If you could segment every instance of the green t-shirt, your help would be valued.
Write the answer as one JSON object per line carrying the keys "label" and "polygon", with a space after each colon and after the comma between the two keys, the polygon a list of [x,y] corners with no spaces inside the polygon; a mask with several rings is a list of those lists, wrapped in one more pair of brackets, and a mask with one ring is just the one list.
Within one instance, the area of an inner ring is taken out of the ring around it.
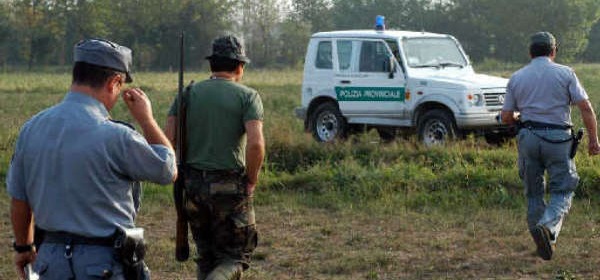
{"label": "green t-shirt", "polygon": [[[186,163],[197,169],[206,170],[220,170],[241,169],[245,168],[246,133],[244,124],[248,121],[255,120],[263,120],[264,113],[261,98],[255,90],[232,81],[221,79],[211,79],[194,84],[184,99],[187,105],[186,110]],[[178,110],[177,97],[169,112],[169,116],[177,116]]]}

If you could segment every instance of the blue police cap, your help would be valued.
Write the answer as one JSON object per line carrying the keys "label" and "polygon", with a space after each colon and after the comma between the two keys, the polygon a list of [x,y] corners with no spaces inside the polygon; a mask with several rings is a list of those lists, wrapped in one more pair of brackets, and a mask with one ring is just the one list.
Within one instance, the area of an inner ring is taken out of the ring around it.
{"label": "blue police cap", "polygon": [[133,81],[131,73],[132,57],[132,53],[131,49],[103,39],[87,39],[81,41],[74,46],[74,62],[83,62],[94,65],[109,68],[126,74],[126,83],[129,83]]}

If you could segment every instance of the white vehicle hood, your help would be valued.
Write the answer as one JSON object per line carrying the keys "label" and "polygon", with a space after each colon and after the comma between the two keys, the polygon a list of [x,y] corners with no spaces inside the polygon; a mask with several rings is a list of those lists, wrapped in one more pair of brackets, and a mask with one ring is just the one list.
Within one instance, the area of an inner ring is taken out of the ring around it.
{"label": "white vehicle hood", "polygon": [[507,86],[508,80],[504,78],[482,74],[477,74],[471,71],[424,71],[422,72],[413,73],[412,78],[416,80],[416,85],[439,88],[465,89],[480,88],[478,89],[493,88],[503,88]]}

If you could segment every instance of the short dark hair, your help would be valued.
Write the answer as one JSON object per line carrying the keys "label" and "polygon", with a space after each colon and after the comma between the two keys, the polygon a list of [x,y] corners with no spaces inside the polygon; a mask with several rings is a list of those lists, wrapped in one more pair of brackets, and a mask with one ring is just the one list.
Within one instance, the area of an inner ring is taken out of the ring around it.
{"label": "short dark hair", "polygon": [[244,66],[244,62],[237,60],[224,57],[211,57],[209,60],[211,73],[212,72],[233,72],[240,65]]}
{"label": "short dark hair", "polygon": [[71,81],[75,84],[85,85],[89,86],[93,88],[99,88],[103,86],[105,82],[115,75],[125,75],[122,72],[112,69],[104,67],[98,66],[84,62],[75,62],[73,69],[72,76],[73,80]]}
{"label": "short dark hair", "polygon": [[530,54],[532,58],[543,56],[550,56],[554,47],[554,46],[547,44],[531,44],[530,47]]}

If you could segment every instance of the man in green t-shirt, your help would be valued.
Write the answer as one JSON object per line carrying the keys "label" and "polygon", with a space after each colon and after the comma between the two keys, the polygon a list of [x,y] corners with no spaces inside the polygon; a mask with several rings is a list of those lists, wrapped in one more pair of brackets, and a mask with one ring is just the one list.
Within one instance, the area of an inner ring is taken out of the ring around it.
{"label": "man in green t-shirt", "polygon": [[[249,267],[250,257],[257,244],[257,233],[253,205],[253,193],[258,181],[258,177],[265,153],[263,131],[262,133],[263,109],[261,98],[256,91],[238,83],[243,76],[245,64],[250,63],[239,40],[233,36],[224,36],[213,41],[213,54],[208,57],[212,74],[210,79],[191,85],[184,95],[183,100],[186,112],[185,143],[185,181],[186,201],[185,206],[197,251],[198,279],[206,280],[227,279],[241,279],[242,271]],[[170,140],[175,144],[178,107],[178,103],[175,99],[168,116],[166,133]]]}

